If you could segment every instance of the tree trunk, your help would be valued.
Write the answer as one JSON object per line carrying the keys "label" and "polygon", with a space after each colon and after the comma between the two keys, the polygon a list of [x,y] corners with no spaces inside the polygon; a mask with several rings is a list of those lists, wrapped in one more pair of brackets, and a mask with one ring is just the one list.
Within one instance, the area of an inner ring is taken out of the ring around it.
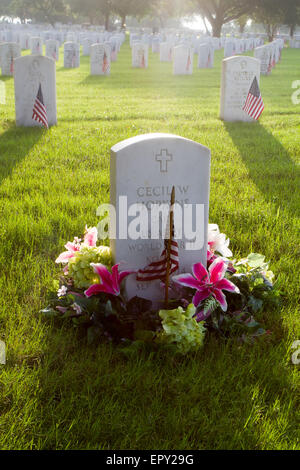
{"label": "tree trunk", "polygon": [[106,13],[105,16],[105,30],[108,31],[109,29],[109,23],[110,17],[109,13]]}
{"label": "tree trunk", "polygon": [[295,25],[294,24],[290,26],[290,37],[293,38],[295,30]]}
{"label": "tree trunk", "polygon": [[206,33],[209,37],[210,33],[211,32],[209,32],[206,20],[206,18],[207,17],[203,16],[203,21],[206,31]]}
{"label": "tree trunk", "polygon": [[244,24],[240,24],[239,29],[240,34],[243,34],[245,30],[246,23],[242,23]]}
{"label": "tree trunk", "polygon": [[121,25],[123,30],[127,29],[126,28],[126,14],[123,14],[121,18]]}
{"label": "tree trunk", "polygon": [[221,32],[223,24],[219,19],[215,19],[212,24],[213,36],[214,37],[218,37],[218,39],[221,35]]}

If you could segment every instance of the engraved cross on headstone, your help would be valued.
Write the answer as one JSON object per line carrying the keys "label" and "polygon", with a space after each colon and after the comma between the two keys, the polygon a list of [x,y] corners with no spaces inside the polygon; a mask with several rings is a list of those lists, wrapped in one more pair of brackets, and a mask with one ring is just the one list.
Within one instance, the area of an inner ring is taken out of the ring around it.
{"label": "engraved cross on headstone", "polygon": [[156,155],[156,161],[160,163],[160,172],[167,172],[168,170],[168,162],[171,161],[172,161],[172,155],[168,153],[167,149],[162,149],[159,155]]}

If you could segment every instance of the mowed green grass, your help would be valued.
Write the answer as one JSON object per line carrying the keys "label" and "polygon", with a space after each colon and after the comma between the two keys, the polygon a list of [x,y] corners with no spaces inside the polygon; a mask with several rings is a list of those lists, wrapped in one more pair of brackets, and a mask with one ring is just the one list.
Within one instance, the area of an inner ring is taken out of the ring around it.
{"label": "mowed green grass", "polygon": [[[292,81],[300,79],[300,50],[284,50],[282,61],[269,77],[261,77],[261,88],[266,108],[259,123],[225,123],[218,119],[222,52],[217,52],[213,70],[194,70],[193,76],[173,77],[171,64],[161,64],[157,55],[150,53],[148,70],[132,70],[129,44],[125,43],[109,77],[90,77],[89,58],[81,57],[80,69],[63,70],[62,48],[57,70],[58,125],[48,130],[15,128],[13,78],[4,78],[8,102],[0,107],[0,270],[1,282],[0,337],[7,345],[7,364],[0,367],[0,449],[299,449],[299,367],[291,363],[292,342],[300,338],[299,317],[299,201],[300,105],[292,105]],[[277,311],[266,311],[258,317],[272,333],[269,341],[262,341],[252,346],[208,338],[204,350],[180,360],[169,355],[154,356],[143,354],[127,358],[110,346],[89,347],[71,328],[60,328],[41,318],[38,312],[45,305],[46,293],[58,271],[54,261],[66,242],[82,234],[85,224],[97,224],[96,210],[99,204],[109,201],[109,154],[111,146],[124,139],[148,132],[171,132],[207,145],[212,153],[210,207],[210,221],[230,237],[232,249],[236,257],[258,252],[264,253],[277,277],[283,305]]]}

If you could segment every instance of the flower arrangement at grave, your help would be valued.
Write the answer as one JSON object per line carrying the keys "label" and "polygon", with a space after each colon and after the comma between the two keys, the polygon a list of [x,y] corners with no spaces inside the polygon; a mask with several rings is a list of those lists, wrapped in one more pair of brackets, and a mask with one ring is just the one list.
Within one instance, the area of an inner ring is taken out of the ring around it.
{"label": "flower arrangement at grave", "polygon": [[127,298],[124,291],[124,281],[127,277],[138,273],[121,269],[123,264],[113,264],[110,248],[102,245],[98,239],[96,227],[86,228],[82,240],[76,237],[65,245],[66,250],[57,257],[56,262],[63,268],[60,277],[54,281],[54,289],[49,294],[48,306],[41,311],[45,316],[55,317],[55,321],[65,321],[87,334],[87,340],[90,345],[105,341],[121,344],[125,350],[147,346],[155,350],[167,348],[182,354],[202,348],[208,335],[217,335],[223,338],[235,337],[238,341],[252,343],[262,337],[268,336],[270,332],[255,317],[261,318],[264,310],[278,303],[278,294],[273,284],[274,276],[263,255],[252,253],[243,259],[235,260],[229,247],[229,240],[214,223],[208,226],[207,267],[196,259],[189,273],[176,275],[167,269],[168,280],[161,278],[162,300],[165,294],[165,308],[156,309],[150,300],[139,297]]}

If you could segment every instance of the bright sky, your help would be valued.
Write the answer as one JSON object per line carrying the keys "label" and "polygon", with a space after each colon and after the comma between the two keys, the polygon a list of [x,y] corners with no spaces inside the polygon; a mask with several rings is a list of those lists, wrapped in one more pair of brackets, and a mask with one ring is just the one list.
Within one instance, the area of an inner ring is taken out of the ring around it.
{"label": "bright sky", "polygon": [[[201,17],[197,15],[194,15],[193,19],[189,20],[190,21],[185,20],[182,22],[183,26],[192,29],[197,30],[201,30],[205,31],[205,27],[203,21]],[[208,28],[211,29],[209,23],[207,23]]]}

